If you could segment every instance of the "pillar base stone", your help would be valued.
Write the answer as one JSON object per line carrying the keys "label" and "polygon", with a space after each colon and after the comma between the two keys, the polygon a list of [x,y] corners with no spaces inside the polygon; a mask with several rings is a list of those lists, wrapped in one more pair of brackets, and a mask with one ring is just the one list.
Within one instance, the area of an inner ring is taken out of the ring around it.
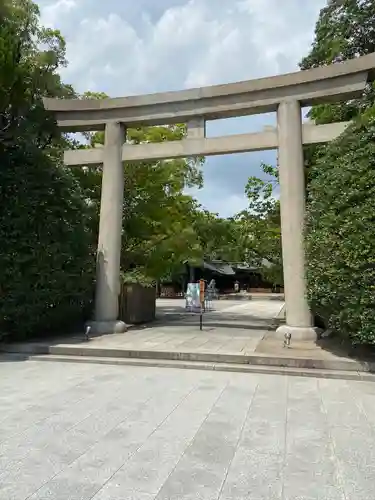
{"label": "pillar base stone", "polygon": [[284,339],[286,333],[291,333],[291,343],[293,343],[293,340],[300,341],[316,341],[320,337],[321,331],[320,329],[312,326],[310,327],[301,327],[282,325],[277,328],[275,335],[275,338]]}
{"label": "pillar base stone", "polygon": [[90,335],[101,335],[106,334],[123,333],[127,331],[127,325],[123,321],[118,320],[114,321],[92,321],[87,323],[86,326],[91,326]]}

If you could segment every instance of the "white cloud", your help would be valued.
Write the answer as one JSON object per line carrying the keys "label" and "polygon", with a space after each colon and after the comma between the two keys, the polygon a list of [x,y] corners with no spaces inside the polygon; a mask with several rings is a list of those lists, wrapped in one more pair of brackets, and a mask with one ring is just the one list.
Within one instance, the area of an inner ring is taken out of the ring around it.
{"label": "white cloud", "polygon": [[[115,11],[108,11],[97,16],[94,9],[83,9],[78,23],[67,36],[67,56],[70,64],[65,74],[83,89],[86,85],[88,75],[94,79],[97,86],[103,85],[102,70],[103,62],[111,68],[112,80],[105,85],[116,95],[147,92],[248,79],[294,69],[298,61],[308,49],[316,16],[312,16],[307,4],[317,12],[326,0],[287,0],[282,3],[278,0],[188,0],[184,4],[167,8],[153,25],[145,10],[134,23]],[[63,16],[80,6],[75,0],[61,0],[42,8],[43,20],[59,25]],[[121,0],[126,3],[134,0]]]}
{"label": "white cloud", "polygon": [[77,8],[77,0],[59,0],[45,6],[42,10],[42,18],[41,20],[44,26],[49,27],[55,27],[61,20],[61,16],[64,16],[70,13],[73,9]]}
{"label": "white cloud", "polygon": [[[63,71],[65,78],[74,82],[79,90],[102,90],[112,94],[110,86],[113,81],[118,89],[123,87],[126,94],[126,84],[134,81],[136,72],[142,73],[141,62],[138,57],[141,52],[140,47],[142,43],[133,27],[126,23],[115,13],[109,13],[107,17],[95,19],[85,17],[80,21],[76,36],[67,39],[67,58],[70,65]],[[115,52],[116,57],[112,57],[111,52]]]}
{"label": "white cloud", "polygon": [[[65,79],[73,84],[79,91],[90,90],[101,90],[113,96],[136,94],[242,80],[296,70],[299,61],[308,51],[319,9],[326,5],[326,0],[205,0],[111,0],[105,2],[90,0],[42,0],[42,22],[61,28],[67,40],[67,58],[70,64],[63,74]],[[221,191],[226,198],[225,214],[243,207],[243,181],[237,182],[233,161],[230,168],[213,168],[224,164],[222,160],[214,158],[209,160],[205,175],[206,188],[199,196],[207,207],[213,210],[222,210],[215,201],[215,192]],[[238,158],[237,173],[241,167],[241,178],[256,174],[259,162],[250,156]],[[249,119],[249,129],[263,128],[264,118]],[[215,128],[215,135],[220,135],[220,122]],[[245,128],[242,122],[241,131]]]}

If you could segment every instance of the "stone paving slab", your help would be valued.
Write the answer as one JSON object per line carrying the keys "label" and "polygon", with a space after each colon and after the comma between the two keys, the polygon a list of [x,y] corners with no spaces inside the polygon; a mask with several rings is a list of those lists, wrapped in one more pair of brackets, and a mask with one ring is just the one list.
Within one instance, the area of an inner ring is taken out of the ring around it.
{"label": "stone paving slab", "polygon": [[0,366],[0,500],[196,500],[321,500],[372,499],[375,480],[375,450],[373,446],[375,429],[375,383],[282,376],[82,364],[48,363],[33,361],[3,361]]}

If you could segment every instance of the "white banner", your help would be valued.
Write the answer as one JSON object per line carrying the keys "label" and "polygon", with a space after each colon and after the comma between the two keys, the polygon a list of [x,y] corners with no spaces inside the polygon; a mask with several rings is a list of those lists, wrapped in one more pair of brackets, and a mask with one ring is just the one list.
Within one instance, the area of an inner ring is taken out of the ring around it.
{"label": "white banner", "polygon": [[200,309],[200,287],[199,283],[188,283],[187,287],[186,296],[186,308],[191,309]]}

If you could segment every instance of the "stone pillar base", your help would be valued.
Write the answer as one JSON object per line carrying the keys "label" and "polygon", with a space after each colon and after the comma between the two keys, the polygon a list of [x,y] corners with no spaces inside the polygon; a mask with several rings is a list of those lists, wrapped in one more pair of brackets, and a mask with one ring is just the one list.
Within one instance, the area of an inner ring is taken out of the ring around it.
{"label": "stone pillar base", "polygon": [[293,345],[293,340],[298,341],[316,341],[320,337],[321,331],[319,328],[313,327],[301,327],[282,325],[277,328],[275,335],[275,338],[280,339],[284,339],[286,333],[291,333],[291,345]]}
{"label": "stone pillar base", "polygon": [[114,321],[91,321],[86,324],[86,326],[91,326],[90,335],[99,335],[106,334],[123,333],[127,331],[127,325],[123,321],[118,320]]}

